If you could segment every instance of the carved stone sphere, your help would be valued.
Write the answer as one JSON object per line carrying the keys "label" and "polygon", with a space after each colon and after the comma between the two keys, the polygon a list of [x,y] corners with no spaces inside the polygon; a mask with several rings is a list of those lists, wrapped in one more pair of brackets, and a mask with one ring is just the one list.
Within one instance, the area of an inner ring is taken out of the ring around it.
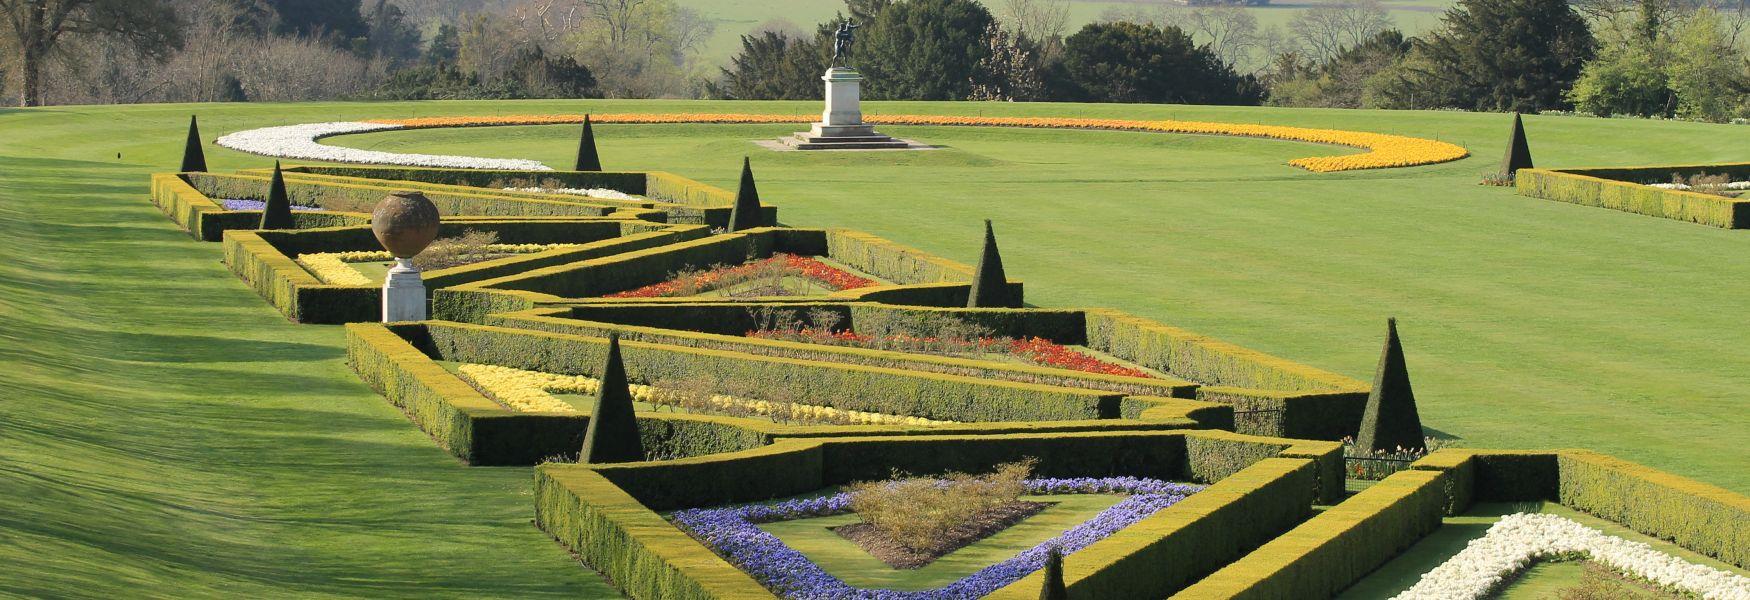
{"label": "carved stone sphere", "polygon": [[436,206],[419,191],[397,191],[385,197],[374,209],[371,225],[374,234],[383,247],[396,258],[411,258],[417,255],[436,239],[440,225],[440,217]]}

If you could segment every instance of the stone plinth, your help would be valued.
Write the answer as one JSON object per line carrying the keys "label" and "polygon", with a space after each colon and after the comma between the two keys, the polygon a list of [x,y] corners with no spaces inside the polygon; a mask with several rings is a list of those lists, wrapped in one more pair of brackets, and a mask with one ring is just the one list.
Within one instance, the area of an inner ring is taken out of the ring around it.
{"label": "stone plinth", "polygon": [[822,121],[812,125],[811,129],[780,140],[785,145],[801,150],[840,149],[901,149],[910,147],[909,143],[874,131],[873,126],[863,124],[860,108],[860,84],[862,77],[856,70],[848,67],[832,67],[821,77],[825,84],[825,108],[822,114]]}
{"label": "stone plinth", "polygon": [[421,321],[427,318],[426,292],[419,269],[413,266],[410,258],[396,258],[396,265],[388,271],[382,290],[382,322]]}

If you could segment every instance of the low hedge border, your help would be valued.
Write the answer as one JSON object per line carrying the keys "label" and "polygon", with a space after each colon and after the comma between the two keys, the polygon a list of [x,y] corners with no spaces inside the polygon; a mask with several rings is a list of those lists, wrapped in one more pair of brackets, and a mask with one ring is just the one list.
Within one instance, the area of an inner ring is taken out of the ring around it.
{"label": "low hedge border", "polygon": [[1515,176],[1515,188],[1520,195],[1635,213],[1732,229],[1750,228],[1750,200],[1722,197],[1697,192],[1649,187],[1641,182],[1668,182],[1674,173],[1691,175],[1703,172],[1750,174],[1750,164],[1694,165],[1605,169],[1520,169]]}
{"label": "low hedge border", "polygon": [[[780,441],[761,449],[672,461],[599,465],[549,464],[536,468],[537,524],[574,550],[586,563],[603,572],[632,598],[770,597],[759,584],[663,519],[656,511],[764,500],[806,493],[868,477],[886,477],[893,469],[919,474],[988,468],[987,464],[1030,456],[1040,459],[1038,471],[1045,476],[1095,476],[1116,474],[1184,479],[1182,474],[1200,470],[1183,450],[1185,440],[1207,432],[1094,432],[1057,434],[849,438]],[[1207,539],[1236,554],[1300,520],[1310,509],[1314,465],[1307,459],[1266,457],[1145,521],[1151,529],[1130,528],[1073,556],[1112,555],[1112,563],[1089,582],[1131,580],[1141,571],[1158,580],[1159,564],[1146,558],[1125,560],[1124,556]],[[1259,438],[1236,440],[1239,444],[1275,447],[1294,441]],[[1220,563],[1212,557],[1199,567],[1212,568]],[[1246,513],[1267,510],[1267,519]]]}
{"label": "low hedge border", "polygon": [[[367,226],[294,230],[234,230],[225,232],[223,240],[224,261],[229,268],[290,319],[302,323],[333,324],[376,320],[380,314],[380,287],[375,285],[335,285],[322,282],[296,262],[295,256],[303,253],[374,249],[379,246]],[[423,276],[428,292],[542,266],[568,263],[707,235],[704,226],[648,224],[610,219],[568,218],[532,220],[445,220],[441,235],[454,235],[473,229],[497,232],[510,243],[561,243],[582,242],[581,246],[506,257],[468,265],[430,271]]]}
{"label": "low hedge border", "polygon": [[[174,222],[197,241],[220,242],[224,231],[236,229],[253,229],[259,225],[261,211],[237,211],[227,210],[197,190],[185,180],[181,174],[153,174],[151,179],[150,200]],[[368,224],[369,214],[331,211],[299,211],[292,214],[297,228],[316,228]]]}
{"label": "low hedge border", "polygon": [[[424,189],[425,194],[437,207],[440,213],[447,216],[485,216],[504,217],[527,216],[604,216],[619,211],[623,207],[585,201],[582,197],[558,199],[549,196],[509,192],[497,193],[482,190],[468,191],[440,191],[436,189]],[[293,172],[283,173],[289,198],[294,205],[319,206],[322,196],[339,195],[372,206],[384,196],[394,191],[433,186],[410,186],[391,181],[312,177]],[[189,173],[184,175],[191,185],[208,197],[264,199],[270,180],[270,174],[246,174]]]}

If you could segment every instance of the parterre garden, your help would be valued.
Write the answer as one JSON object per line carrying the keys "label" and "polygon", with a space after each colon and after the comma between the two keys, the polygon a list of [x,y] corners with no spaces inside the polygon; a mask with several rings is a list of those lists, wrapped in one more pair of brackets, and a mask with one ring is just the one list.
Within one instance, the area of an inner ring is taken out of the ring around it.
{"label": "parterre garden", "polygon": [[[346,323],[348,365],[442,448],[470,465],[535,465],[534,524],[635,598],[1032,598],[1289,598],[1333,596],[1415,553],[1442,555],[1399,598],[1469,598],[1495,594],[1532,562],[1583,559],[1653,589],[1712,598],[1750,598],[1750,498],[1585,450],[1523,451],[1448,448],[1357,482],[1364,469],[1340,442],[1400,416],[1410,388],[1394,328],[1373,385],[1113,309],[1032,307],[1023,300],[1031,289],[1008,277],[989,221],[976,268],[851,229],[784,227],[775,203],[763,205],[747,167],[735,194],[665,172],[300,165],[223,175],[186,160],[184,172],[153,176],[152,200],[196,239],[220,242],[227,266],[287,317],[302,323]],[[417,189],[437,203],[451,244],[473,244],[478,258],[428,272],[431,321],[372,324],[381,294],[359,263],[377,260],[361,197]],[[945,124],[1205,132],[1348,143],[1374,152],[1292,163],[1314,171],[1381,168],[1461,159],[1463,148],[1410,138],[1277,128],[1119,121],[960,119]],[[1503,502],[1558,504],[1619,528],[1608,534],[1540,508],[1502,518],[1462,552],[1423,549],[1442,523]],[[885,563],[905,528],[944,531],[982,517],[988,525],[955,539],[898,544],[911,563]],[[572,122],[564,117],[399,120],[408,127]],[[315,137],[360,129],[330,122],[287,144],[298,159],[324,158]],[[781,117],[654,115],[602,119],[607,122],[784,121]],[[374,152],[370,162],[463,163],[467,158]],[[941,527],[919,527],[931,512],[904,506],[959,508]],[[268,227],[256,202],[287,215],[284,227]],[[266,153],[241,133],[220,144]],[[1682,559],[1641,542],[1675,544]]]}
{"label": "parterre garden", "polygon": [[[808,595],[847,596],[844,586],[1036,597],[1061,576],[1068,597],[1388,597],[1442,571],[1412,597],[1459,597],[1536,556],[1583,557],[1637,590],[1728,589],[1743,571],[1744,499],[1738,494],[1585,451],[1507,452],[1468,438],[1376,483],[1343,480],[1342,424],[1358,422],[1369,384],[1197,335],[1212,314],[1258,314],[1242,299],[1165,313],[1125,301],[1139,315],[1092,307],[1085,274],[1042,268],[1011,222],[1060,214],[978,213],[948,202],[913,203],[909,225],[869,208],[834,214],[837,191],[813,198],[789,177],[760,177],[768,201],[758,224],[730,232],[735,193],[659,171],[499,173],[288,163],[282,174],[294,228],[257,230],[272,176],[265,163],[209,147],[233,171],[151,176],[86,160],[5,158],[0,187],[20,208],[0,212],[19,252],[6,266],[8,361],[25,369],[4,385],[45,401],[8,406],[7,490],[22,503],[4,519],[8,561],[39,576],[0,579],[6,592],[43,597],[80,589],[251,590],[264,594],[429,595],[432,589],[479,595],[602,595],[615,589],[569,577],[557,545],[529,538],[528,514],[622,591],[643,597]],[[1032,509],[918,568],[897,568],[838,530],[863,518],[845,511],[859,482],[908,486],[892,474],[977,476],[1027,458],[1035,461],[1015,501]],[[426,273],[437,321],[375,326],[377,254],[365,220],[375,198],[413,188],[437,200],[460,259]],[[510,127],[499,130],[401,130],[340,141],[452,153],[480,152],[569,165],[575,127]],[[617,333],[643,461],[578,466],[597,397],[616,378],[606,356]],[[995,216],[1009,275],[1028,279],[1026,308],[965,308],[977,268],[881,239],[893,236],[975,262],[979,216]],[[1540,226],[1577,219],[1613,233],[1640,232],[1697,245],[1737,231],[1490,195]],[[1739,488],[1733,465],[1731,421],[1693,412],[1694,443],[1658,447],[1662,468]],[[880,159],[923,172],[1034,131],[917,129],[964,148]],[[1480,431],[1462,416],[1500,411],[1450,408],[1438,362],[1414,361],[1424,420],[1433,430]],[[678,138],[778,135],[790,125],[620,125],[627,142],[653,148]],[[1581,560],[1541,561],[1497,593],[1512,599],[1579,578]],[[1277,165],[1322,152],[1317,146],[1197,137],[1208,148],[1257,148]],[[672,158],[674,171],[706,179],[747,152],[717,141],[716,154]],[[15,143],[45,157],[110,150],[36,129]],[[1635,163],[1602,151],[1575,159],[1532,129],[1540,165]],[[1294,186],[1420,185],[1376,171],[1297,180]],[[361,379],[382,390],[425,434],[387,417],[353,390]],[[161,209],[209,245],[161,236],[163,217],[141,219],[147,187]],[[1259,345],[1356,373],[1333,353],[1276,342]],[[302,323],[354,323],[341,329],[262,320],[261,301]],[[1436,569],[1459,555],[1490,570],[1461,574]],[[1721,151],[1659,154],[1672,164],[1733,155]],[[882,230],[882,237],[833,227],[773,226],[789,220]],[[1626,178],[1637,184],[1672,181],[1669,167]],[[1688,287],[1672,305],[1707,301],[1709,289]],[[1479,168],[1464,160],[1446,169],[1473,181]],[[434,446],[479,467],[433,461]],[[1378,339],[1330,344],[1372,354]],[[484,466],[541,464],[531,500],[528,469]],[[1131,132],[1061,132],[1066,136],[1150,136]],[[1411,328],[1410,359],[1430,351]],[[146,154],[168,153],[171,135],[160,135]],[[68,177],[115,183],[72,190]],[[1465,206],[1468,215],[1504,212],[1500,206]],[[354,372],[338,367],[343,336]],[[1250,120],[1205,111],[1203,121]],[[1368,308],[1369,331],[1386,311]],[[78,573],[121,573],[97,582]]]}

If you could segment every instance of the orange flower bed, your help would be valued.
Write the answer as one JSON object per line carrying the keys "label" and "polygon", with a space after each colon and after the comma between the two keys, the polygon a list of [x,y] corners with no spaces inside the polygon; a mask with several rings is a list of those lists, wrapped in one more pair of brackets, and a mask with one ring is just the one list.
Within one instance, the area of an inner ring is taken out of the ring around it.
{"label": "orange flower bed", "polygon": [[[1349,146],[1368,150],[1357,154],[1293,159],[1288,164],[1315,172],[1328,172],[1427,165],[1461,159],[1469,155],[1463,147],[1441,141],[1386,134],[1272,125],[1164,120],[1136,120],[1034,117],[987,117],[932,115],[868,115],[865,122],[880,125],[982,126],[1114,130],[1253,137]],[[714,123],[725,124],[757,124],[808,123],[818,119],[816,115],[675,113],[615,113],[590,115],[592,122],[606,124]],[[372,120],[364,122],[398,125],[409,128],[563,124],[581,123],[585,115],[529,115],[473,116]]]}

